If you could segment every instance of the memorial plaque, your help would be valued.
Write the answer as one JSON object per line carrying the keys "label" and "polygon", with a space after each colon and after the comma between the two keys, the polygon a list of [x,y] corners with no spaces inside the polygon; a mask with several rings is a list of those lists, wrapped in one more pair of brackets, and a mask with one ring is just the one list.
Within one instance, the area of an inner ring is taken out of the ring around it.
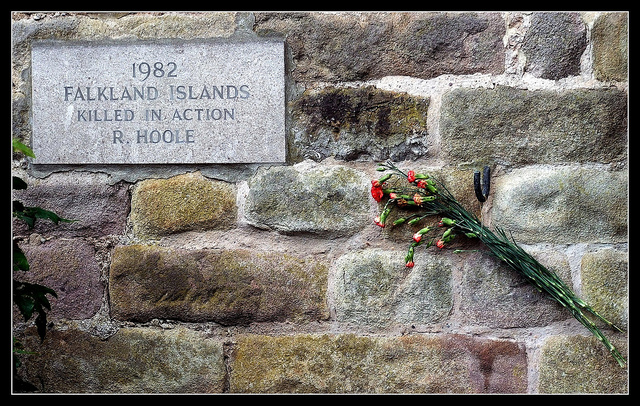
{"label": "memorial plaque", "polygon": [[203,40],[191,41],[100,43],[72,43],[56,41],[34,42],[32,49],[32,144],[37,164],[180,164],[285,162],[285,148],[284,45],[282,41],[261,40],[227,41]]}

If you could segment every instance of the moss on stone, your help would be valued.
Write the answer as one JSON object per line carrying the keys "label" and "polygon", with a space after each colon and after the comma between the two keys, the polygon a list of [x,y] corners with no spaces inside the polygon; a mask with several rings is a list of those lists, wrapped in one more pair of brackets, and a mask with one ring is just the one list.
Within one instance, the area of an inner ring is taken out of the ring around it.
{"label": "moss on stone", "polygon": [[196,322],[214,321],[225,325],[267,321],[291,321],[322,320],[328,317],[326,298],[328,267],[321,261],[310,258],[306,259],[275,253],[244,250],[195,250],[173,249],[141,245],[117,247],[113,255],[110,276],[110,293],[113,316],[119,320],[148,321],[154,318],[171,319]]}
{"label": "moss on stone", "polygon": [[298,393],[459,393],[499,392],[503,393],[524,392],[526,388],[526,356],[523,346],[511,342],[486,340],[453,335],[439,336],[369,337],[352,334],[324,335],[301,334],[293,336],[275,336],[247,335],[239,337],[230,358],[230,392],[270,393],[275,392]]}
{"label": "moss on stone", "polygon": [[[575,336],[554,336],[547,340],[542,349],[540,364],[539,393],[628,393],[628,374],[626,370],[620,367],[599,340],[593,337]],[[613,343],[625,354],[625,348],[621,348],[622,343],[617,341]]]}
{"label": "moss on stone", "polygon": [[[323,157],[333,155],[340,159],[353,160],[365,156],[372,156],[378,159],[392,158],[396,159],[415,158],[407,144],[414,137],[424,137],[427,133],[427,113],[430,99],[411,96],[407,94],[376,89],[372,86],[358,88],[342,88],[330,87],[317,91],[309,91],[291,104],[295,127],[304,128],[296,140],[295,145],[303,154],[318,154]],[[392,152],[399,154],[391,157]]]}
{"label": "moss on stone", "polygon": [[207,179],[198,173],[189,173],[166,179],[151,179],[142,181],[135,189],[132,198],[132,208],[131,219],[136,236],[147,237],[159,236],[192,230],[229,229],[235,225],[237,209],[236,204],[236,192],[233,186],[224,182]]}
{"label": "moss on stone", "polygon": [[274,229],[287,234],[308,233],[332,237],[352,234],[363,228],[367,224],[368,212],[367,204],[369,197],[368,187],[369,179],[362,173],[343,166],[323,167],[275,167],[258,174],[249,181],[250,188],[245,209],[248,221],[257,227]]}

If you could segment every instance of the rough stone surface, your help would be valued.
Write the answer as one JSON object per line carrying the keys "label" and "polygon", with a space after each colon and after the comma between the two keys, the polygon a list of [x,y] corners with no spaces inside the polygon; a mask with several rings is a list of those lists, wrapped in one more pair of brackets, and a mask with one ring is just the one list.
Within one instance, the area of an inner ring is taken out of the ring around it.
{"label": "rough stone surface", "polygon": [[246,199],[245,214],[248,222],[256,227],[272,229],[287,234],[303,234],[307,233],[329,237],[335,237],[353,234],[363,228],[368,222],[370,180],[361,172],[342,166],[316,166],[306,162],[290,167],[275,167],[261,171],[247,182],[250,189]]}
{"label": "rough stone surface", "polygon": [[488,340],[458,335],[430,336],[423,337],[415,335],[389,338],[348,335],[298,335],[282,337],[256,336],[244,336],[238,339],[231,358],[230,392],[280,393],[517,393],[527,391],[527,366],[526,353],[523,346],[514,342]]}
{"label": "rough stone surface", "polygon": [[[593,337],[573,336],[557,336],[547,339],[543,347],[540,364],[539,393],[628,393],[629,389],[628,378],[628,372],[625,368],[621,368],[600,341]],[[614,340],[613,344],[626,356],[626,345],[621,341]]]}
{"label": "rough stone surface", "polygon": [[13,234],[23,236],[35,232],[48,236],[81,237],[96,237],[121,234],[125,231],[128,212],[130,207],[128,186],[122,182],[114,185],[109,184],[109,178],[98,174],[84,174],[75,177],[73,172],[63,174],[55,174],[45,179],[37,179],[20,176],[27,184],[27,189],[13,191],[13,199],[20,201],[26,206],[33,206],[52,211],[62,218],[73,220],[73,222],[61,222],[57,224],[45,219],[38,219],[33,229],[29,230],[26,224],[18,219],[13,220]]}
{"label": "rough stone surface", "polygon": [[302,259],[283,254],[242,250],[225,250],[221,251],[173,249],[150,246],[118,246],[113,253],[109,282],[112,316],[118,320],[147,321],[155,318],[197,322],[212,321],[226,325],[269,321],[273,322],[322,320],[327,318],[326,296],[327,276],[327,266],[321,262],[313,259]]}
{"label": "rough stone surface", "polygon": [[531,18],[531,24],[523,40],[522,51],[527,57],[525,71],[543,79],[557,80],[566,77],[580,74],[580,67],[581,57],[585,50],[587,45],[586,25],[578,13],[534,13]]}
{"label": "rough stone surface", "polygon": [[152,237],[193,230],[222,230],[231,228],[235,226],[237,212],[235,187],[225,182],[207,179],[197,172],[177,176],[167,179],[150,179],[142,181],[134,190],[132,197],[131,221],[133,225],[133,230],[136,235]]}
{"label": "rough stone surface", "polygon": [[75,239],[71,241],[62,239],[56,239],[39,245],[22,244],[21,248],[29,261],[30,271],[14,273],[14,277],[22,281],[44,285],[56,291],[57,298],[49,295],[47,297],[51,304],[51,311],[47,312],[48,320],[53,320],[62,318],[71,319],[83,319],[93,317],[100,308],[106,284],[101,279],[101,270],[96,258],[95,248],[82,239]]}
{"label": "rough stone surface", "polygon": [[217,393],[223,392],[226,373],[224,362],[222,341],[206,338],[203,334],[181,328],[170,330],[157,330],[146,328],[123,328],[105,341],[76,329],[48,331],[45,341],[40,345],[35,331],[24,341],[27,347],[38,353],[24,359],[23,374],[43,393]]}
{"label": "rough stone surface", "polygon": [[[495,328],[519,328],[533,326],[543,326],[555,321],[571,318],[571,314],[563,307],[530,284],[526,278],[493,258],[486,255],[468,255],[462,269],[461,299],[460,310],[462,317],[466,324],[473,324],[486,325]],[[570,285],[568,265],[565,259],[551,253],[534,256],[544,265],[555,271]],[[551,267],[550,262],[556,265]]]}
{"label": "rough stone surface", "polygon": [[449,92],[443,96],[440,124],[443,151],[452,163],[475,162],[497,162],[511,165],[598,162],[607,163],[624,161],[626,157],[627,133],[627,97],[624,92],[612,89],[572,90],[560,92],[541,90],[531,91],[501,86],[491,89],[459,89]]}
{"label": "rough stone surface", "polygon": [[388,252],[377,250],[366,250],[347,254],[341,257],[336,263],[335,303],[337,320],[357,325],[382,327],[397,323],[406,325],[431,323],[441,320],[449,314],[453,304],[451,280],[451,262],[444,258],[432,255],[422,257],[419,263],[409,270],[405,266],[403,252]]}
{"label": "rough stone surface", "polygon": [[296,156],[318,160],[331,156],[343,160],[367,159],[380,160],[390,159],[395,160],[415,159],[426,154],[427,121],[428,99],[415,97],[401,93],[378,90],[371,86],[362,88],[340,88],[330,87],[317,91],[308,91],[300,98],[292,103],[293,126],[291,130],[294,136],[292,156]]}
{"label": "rough stone surface", "polygon": [[628,80],[628,13],[605,13],[595,20],[592,32],[594,74],[597,79],[605,81],[621,81]]}
{"label": "rough stone surface", "polygon": [[621,242],[627,240],[628,190],[628,171],[613,171],[569,166],[567,167],[529,167],[516,170],[507,175],[495,179],[492,218],[492,224],[503,228],[511,232],[516,240],[522,243],[550,243],[559,244],[585,242]]}
{"label": "rough stone surface", "polygon": [[582,291],[584,299],[605,318],[624,329],[627,330],[629,307],[629,293],[628,289],[629,265],[628,253],[611,249],[605,249],[592,252],[588,252],[583,256],[581,265],[582,285]]}
{"label": "rough stone surface", "polygon": [[444,74],[502,73],[504,66],[504,52],[502,41],[505,31],[504,23],[498,13],[349,13],[335,15],[330,13],[260,13],[256,15],[255,33],[262,36],[285,36],[291,51],[293,66],[292,77],[296,80],[339,81],[367,80],[392,75],[403,75],[421,78],[432,78]]}

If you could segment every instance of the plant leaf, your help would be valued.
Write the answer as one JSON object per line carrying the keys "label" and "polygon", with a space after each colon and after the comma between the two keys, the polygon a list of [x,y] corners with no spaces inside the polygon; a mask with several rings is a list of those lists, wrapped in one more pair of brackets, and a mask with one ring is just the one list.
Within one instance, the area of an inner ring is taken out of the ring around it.
{"label": "plant leaf", "polygon": [[30,157],[35,158],[35,155],[31,149],[16,139],[13,139],[12,142],[13,150],[21,152]]}
{"label": "plant leaf", "polygon": [[22,190],[27,188],[27,183],[19,177],[13,176],[13,183],[12,183],[14,191],[15,190]]}
{"label": "plant leaf", "polygon": [[13,241],[13,270],[28,271],[29,269],[29,264],[25,254],[18,245],[17,241]]}
{"label": "plant leaf", "polygon": [[13,147],[14,151],[18,151],[23,153],[27,156],[34,158],[35,158],[35,155],[31,149],[17,140],[18,139],[13,139],[12,142]]}

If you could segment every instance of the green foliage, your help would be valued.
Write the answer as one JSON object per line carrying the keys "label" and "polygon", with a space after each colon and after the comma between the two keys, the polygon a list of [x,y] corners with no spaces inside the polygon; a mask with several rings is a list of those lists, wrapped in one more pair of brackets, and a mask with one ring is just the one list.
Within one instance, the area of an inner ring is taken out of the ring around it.
{"label": "green foliage", "polygon": [[32,150],[28,147],[20,142],[16,139],[13,139],[12,142],[14,152],[16,151],[24,153],[26,156],[30,157],[35,158],[35,156]]}
{"label": "green foliage", "polygon": [[[51,305],[46,295],[57,297],[56,292],[52,289],[42,285],[18,281],[14,277],[13,282],[13,302],[19,310],[26,322],[35,317],[35,323],[41,342],[46,337],[47,311],[51,311]],[[70,222],[74,220],[65,219],[50,211],[37,207],[24,206],[21,202],[14,200],[12,207],[12,215],[28,224],[29,229],[33,228],[37,219],[46,219],[52,221],[56,224],[60,222]],[[33,385],[24,382],[16,376],[17,369],[22,363],[17,355],[34,354],[25,350],[22,344],[14,338],[13,352],[14,382],[14,388],[19,391],[32,391],[36,389]],[[29,264],[25,254],[14,239],[13,244],[13,272],[25,272],[29,270]],[[18,141],[13,139],[13,151],[21,152],[30,157],[35,157],[31,149]],[[27,184],[20,178],[13,175],[13,190],[23,190],[27,188]]]}
{"label": "green foliage", "polygon": [[39,207],[28,207],[24,206],[21,202],[17,201],[13,201],[13,216],[18,218],[24,221],[28,225],[29,229],[33,228],[37,219],[47,219],[53,221],[56,225],[60,222],[73,222],[74,220],[65,219],[60,217],[54,213],[50,211],[43,209]]}

